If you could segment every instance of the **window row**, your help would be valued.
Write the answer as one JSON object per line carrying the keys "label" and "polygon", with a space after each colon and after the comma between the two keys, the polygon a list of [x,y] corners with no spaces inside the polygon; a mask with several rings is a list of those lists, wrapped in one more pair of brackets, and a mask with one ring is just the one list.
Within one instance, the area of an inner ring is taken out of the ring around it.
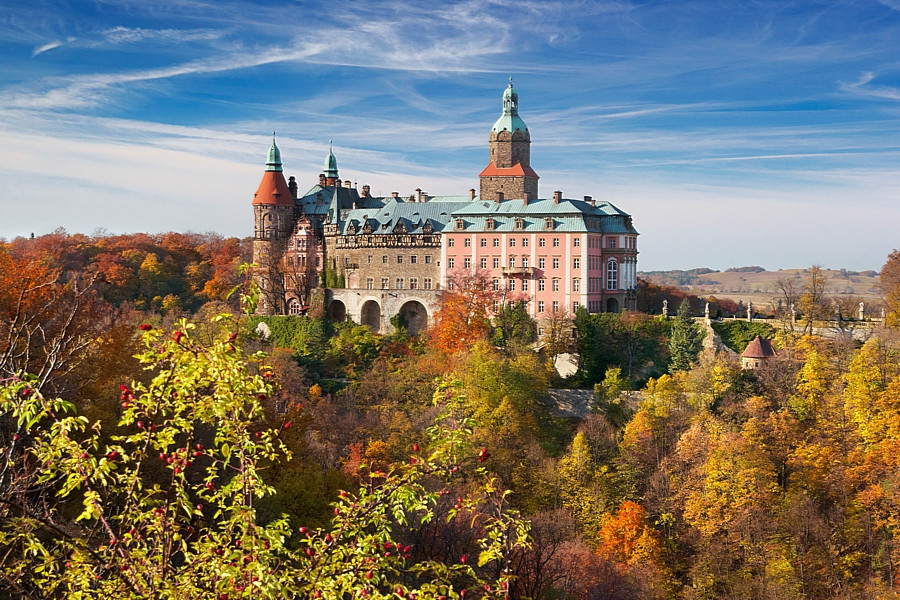
{"label": "window row", "polygon": [[[419,286],[419,279],[414,277],[408,279],[408,288],[406,287],[407,283],[405,278],[399,277],[394,279],[394,288],[399,290],[406,289],[414,290],[419,289],[430,290],[439,288],[433,287],[433,283],[432,278],[423,278],[421,289]],[[380,289],[392,289],[390,286],[390,278],[384,276],[381,280],[381,285]],[[370,290],[375,289],[375,279],[369,276],[366,280],[366,289]]]}
{"label": "window row", "polygon": [[[410,264],[418,264],[419,260],[419,255],[406,255],[398,254],[395,258],[397,264],[404,264],[405,260]],[[424,255],[423,260],[424,264],[432,264],[432,255]],[[390,261],[389,255],[382,255],[381,260],[381,264],[388,264]],[[374,261],[374,255],[367,255],[367,263],[371,265]],[[344,260],[349,264],[349,258]]]}

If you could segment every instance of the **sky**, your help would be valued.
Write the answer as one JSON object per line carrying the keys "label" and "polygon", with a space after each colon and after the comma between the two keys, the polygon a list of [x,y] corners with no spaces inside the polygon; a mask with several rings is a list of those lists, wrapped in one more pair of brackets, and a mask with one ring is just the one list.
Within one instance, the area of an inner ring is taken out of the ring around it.
{"label": "sky", "polygon": [[72,233],[194,231],[244,237],[252,234],[251,204],[275,129],[286,174],[296,176],[302,192],[315,184],[332,139],[341,175],[379,195],[422,189],[433,195],[466,194],[488,162],[488,137],[510,75],[518,92],[520,113],[532,134],[531,163],[540,176],[540,196],[592,197],[610,202],[632,215],[639,232],[639,270],[760,265],[770,270],[810,266],[878,271],[900,239],[900,1],[559,1],[547,0],[252,2],[228,0],[5,1],[0,8],[0,235],[7,239],[64,228]]}

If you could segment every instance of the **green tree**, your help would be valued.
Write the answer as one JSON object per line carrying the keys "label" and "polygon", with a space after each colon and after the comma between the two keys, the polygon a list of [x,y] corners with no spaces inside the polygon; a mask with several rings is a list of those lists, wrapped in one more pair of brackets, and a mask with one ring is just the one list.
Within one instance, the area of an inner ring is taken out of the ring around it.
{"label": "green tree", "polygon": [[685,298],[680,305],[671,332],[669,344],[670,356],[670,372],[690,370],[696,360],[702,345],[705,334],[694,322],[689,302]]}
{"label": "green tree", "polygon": [[535,342],[537,338],[537,325],[535,321],[528,313],[524,301],[519,301],[514,303],[501,306],[493,320],[494,331],[492,340],[495,345],[512,349],[523,348]]}

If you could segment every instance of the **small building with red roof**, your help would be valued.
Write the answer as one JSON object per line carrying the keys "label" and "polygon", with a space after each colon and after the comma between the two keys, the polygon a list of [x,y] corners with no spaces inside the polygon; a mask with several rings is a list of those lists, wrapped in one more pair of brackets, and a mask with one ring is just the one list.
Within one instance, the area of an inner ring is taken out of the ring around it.
{"label": "small building with red roof", "polygon": [[767,364],[776,354],[770,340],[757,335],[747,346],[741,355],[741,365],[742,369],[751,369],[749,370],[763,369]]}

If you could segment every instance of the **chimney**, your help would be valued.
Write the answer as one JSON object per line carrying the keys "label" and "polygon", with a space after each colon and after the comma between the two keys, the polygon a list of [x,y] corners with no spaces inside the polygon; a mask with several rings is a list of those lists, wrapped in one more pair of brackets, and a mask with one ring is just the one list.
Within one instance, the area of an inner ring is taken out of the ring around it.
{"label": "chimney", "polygon": [[298,185],[294,176],[290,176],[288,186],[292,196],[295,201],[298,197]]}
{"label": "chimney", "polygon": [[496,191],[495,201],[496,203],[500,203],[503,201],[504,197],[504,193],[500,191],[498,191],[497,193]]}
{"label": "chimney", "polygon": [[529,192],[524,192],[523,202],[523,206],[528,206],[529,203],[531,198],[531,193]]}
{"label": "chimney", "polygon": [[554,204],[558,204],[562,199],[562,191],[556,190],[558,191],[554,191],[554,197],[553,195],[554,200]]}
{"label": "chimney", "polygon": [[416,188],[415,193],[415,201],[418,202],[422,202],[422,192],[421,188]]}
{"label": "chimney", "polygon": [[585,195],[583,198],[585,203],[591,203],[592,201],[592,197],[588,195]]}
{"label": "chimney", "polygon": [[476,191],[473,187],[469,191],[469,197],[470,201],[474,200]]}
{"label": "chimney", "polygon": [[343,184],[345,188],[351,188],[351,180],[344,180]]}
{"label": "chimney", "polygon": [[319,186],[322,187],[326,187],[326,179],[324,174],[319,174]]}
{"label": "chimney", "polygon": [[368,184],[364,184],[362,189],[363,189],[362,197],[368,198],[370,195],[370,187]]}
{"label": "chimney", "polygon": [[397,198],[399,197],[399,192],[395,191],[394,190],[391,194],[392,198],[396,199]]}

